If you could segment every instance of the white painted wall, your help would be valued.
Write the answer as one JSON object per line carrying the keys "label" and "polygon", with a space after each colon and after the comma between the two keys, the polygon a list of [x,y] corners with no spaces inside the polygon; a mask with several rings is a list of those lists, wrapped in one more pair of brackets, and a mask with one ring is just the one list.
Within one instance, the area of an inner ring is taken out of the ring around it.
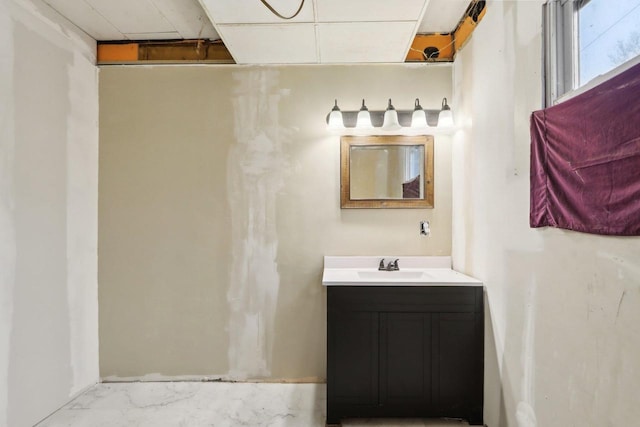
{"label": "white painted wall", "polygon": [[95,42],[66,22],[41,3],[22,0],[0,0],[0,426],[31,426],[68,401],[71,397],[98,380],[97,297],[97,164],[98,130],[97,70],[95,66]]}
{"label": "white painted wall", "polygon": [[489,427],[507,426],[619,426],[636,425],[640,416],[640,407],[637,403],[637,389],[640,377],[640,238],[620,238],[591,235],[554,229],[530,229],[528,225],[529,191],[529,116],[533,110],[541,108],[541,1],[489,1],[486,16],[475,31],[468,45],[459,53],[454,66],[454,103],[458,122],[464,126],[454,137],[453,160],[453,253],[455,268],[482,279],[486,285],[488,305],[487,313],[485,421]]}

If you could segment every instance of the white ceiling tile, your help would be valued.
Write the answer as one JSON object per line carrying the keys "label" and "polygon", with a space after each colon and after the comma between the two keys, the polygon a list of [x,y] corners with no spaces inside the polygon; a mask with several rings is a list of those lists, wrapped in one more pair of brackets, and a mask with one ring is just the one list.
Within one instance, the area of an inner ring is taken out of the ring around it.
{"label": "white ceiling tile", "polygon": [[[214,24],[255,23],[281,23],[314,22],[313,4],[312,0],[306,0],[300,13],[294,18],[286,21],[276,16],[262,4],[261,0],[199,0],[209,15]],[[272,7],[281,14],[285,16],[289,16],[295,13],[300,6],[301,0],[267,0]]]}
{"label": "white ceiling tile", "polygon": [[154,32],[150,33],[126,33],[125,35],[128,40],[136,41],[153,40],[171,40],[182,39],[181,35],[177,32]]}
{"label": "white ceiling tile", "polygon": [[44,0],[50,6],[96,40],[125,40],[126,38],[121,32],[100,14],[91,6],[83,0]]}
{"label": "white ceiling tile", "polygon": [[279,25],[263,24],[261,25],[219,25],[218,30],[235,61],[240,64],[274,64],[297,63],[317,63],[314,24],[283,24]]}
{"label": "white ceiling tile", "polygon": [[156,7],[160,12],[173,26],[182,38],[189,39],[203,38],[206,39],[219,39],[218,35],[199,2],[196,0],[152,0]]}
{"label": "white ceiling tile", "polygon": [[381,62],[404,62],[409,47],[414,36],[415,22],[362,22],[360,23],[338,23],[318,24],[318,39],[320,55],[320,62],[325,63]]}
{"label": "white ceiling tile", "polygon": [[418,33],[445,33],[452,32],[457,26],[460,20],[470,3],[470,0],[430,0],[423,19],[418,29]]}
{"label": "white ceiling tile", "polygon": [[417,21],[421,19],[423,9],[427,0],[395,0],[393,1],[385,0],[316,0],[316,5],[318,22],[348,22],[371,21]]}
{"label": "white ceiling tile", "polygon": [[85,0],[112,24],[123,33],[140,33],[173,32],[176,30],[149,0]]}

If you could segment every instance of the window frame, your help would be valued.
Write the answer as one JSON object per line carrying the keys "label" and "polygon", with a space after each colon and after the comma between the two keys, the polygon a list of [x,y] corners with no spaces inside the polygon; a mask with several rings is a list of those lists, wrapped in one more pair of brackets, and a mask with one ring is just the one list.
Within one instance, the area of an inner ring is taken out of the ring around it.
{"label": "window frame", "polygon": [[577,32],[578,24],[577,20],[578,2],[571,0],[548,0],[543,6],[543,32],[544,54],[545,98],[545,106],[551,106],[562,96],[578,87],[579,81],[579,75],[578,36]]}

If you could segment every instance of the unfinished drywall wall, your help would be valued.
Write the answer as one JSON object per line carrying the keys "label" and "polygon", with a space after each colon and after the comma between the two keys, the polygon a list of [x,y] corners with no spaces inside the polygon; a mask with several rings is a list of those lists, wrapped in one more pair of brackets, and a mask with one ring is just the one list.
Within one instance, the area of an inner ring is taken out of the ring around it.
{"label": "unfinished drywall wall", "polygon": [[39,2],[2,0],[0,6],[0,161],[0,425],[15,427],[32,426],[98,379],[97,300],[97,73],[94,65],[95,43]]}
{"label": "unfinished drywall wall", "polygon": [[[425,108],[437,108],[452,86],[450,66],[398,66],[178,67],[103,67],[100,72],[100,186],[99,219],[100,343],[101,375],[110,379],[144,376],[150,378],[185,376],[246,379],[322,381],[325,376],[325,294],[321,282],[324,255],[448,255],[450,251],[451,184],[450,136],[435,137],[435,209],[340,210],[340,137],[327,133],[325,119],[336,96],[342,109],[358,109],[363,96],[371,108],[384,108],[390,96],[397,108],[411,108],[417,96]],[[431,220],[432,238],[419,236],[419,220]]]}
{"label": "unfinished drywall wall", "polygon": [[501,1],[490,3],[485,17],[467,46],[459,52],[454,67],[454,102],[457,118],[464,128],[454,136],[453,165],[453,251],[455,267],[485,281],[487,295],[486,388],[486,422],[488,426],[620,426],[636,424],[640,414],[635,398],[640,377],[640,328],[640,239],[598,236],[553,229],[530,229],[528,225],[529,203],[529,114],[541,106],[541,1]]}

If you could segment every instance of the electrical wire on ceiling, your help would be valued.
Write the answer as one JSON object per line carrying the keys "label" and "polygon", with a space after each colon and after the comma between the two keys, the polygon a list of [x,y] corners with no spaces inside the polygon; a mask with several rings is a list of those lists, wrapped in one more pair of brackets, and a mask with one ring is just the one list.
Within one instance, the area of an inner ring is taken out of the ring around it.
{"label": "electrical wire on ceiling", "polygon": [[280,18],[285,20],[289,20],[295,18],[300,12],[304,5],[305,1],[306,0],[301,0],[300,6],[294,14],[288,17],[284,16],[277,11],[269,4],[267,0],[260,0],[262,4],[266,7],[275,15]]}
{"label": "electrical wire on ceiling", "polygon": [[411,47],[410,50],[416,52],[421,53],[425,60],[430,60],[438,58],[439,52],[450,46],[454,44],[456,40],[455,38],[452,38],[452,41],[446,45],[441,47],[441,48],[436,50],[432,53],[429,54],[425,51],[424,51]]}

